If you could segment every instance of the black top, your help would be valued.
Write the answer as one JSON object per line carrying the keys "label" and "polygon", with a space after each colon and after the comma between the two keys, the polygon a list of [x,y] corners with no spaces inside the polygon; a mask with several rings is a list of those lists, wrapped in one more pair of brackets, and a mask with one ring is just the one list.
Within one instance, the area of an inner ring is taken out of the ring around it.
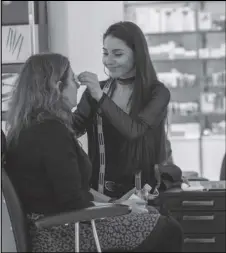
{"label": "black top", "polygon": [[121,166],[122,166],[120,162],[122,158],[121,155],[122,155],[123,141],[123,136],[111,125],[107,119],[103,117],[103,129],[105,145],[106,164],[106,168],[105,179],[111,181],[119,182],[122,175],[121,171]]}
{"label": "black top", "polygon": [[[151,184],[154,176],[153,165],[162,163],[166,158],[165,120],[167,115],[167,108],[170,98],[170,93],[163,83],[157,81],[152,86],[145,91],[145,99],[141,110],[137,117],[133,117],[125,112],[119,107],[105,94],[98,103],[93,99],[87,90],[84,92],[80,102],[77,107],[77,109],[74,113],[74,126],[80,134],[87,132],[88,138],[88,147],[89,155],[93,165],[92,187],[97,188],[99,166],[99,152],[97,126],[96,115],[98,112],[98,108],[100,108],[103,121],[103,128],[105,141],[107,172],[112,165],[113,167],[117,164],[116,160],[119,154],[125,165],[120,167],[120,178],[126,178],[130,181],[134,174],[135,170],[141,170],[145,174],[141,177]],[[103,88],[106,81],[100,83]],[[123,146],[122,152],[119,152]]]}
{"label": "black top", "polygon": [[[111,197],[120,197],[134,187],[135,179],[133,173],[127,173],[127,169],[126,171],[125,168],[127,161],[132,158],[125,155],[124,151],[123,153],[125,141],[121,133],[109,122],[107,118],[103,116],[102,118],[103,126],[103,130],[105,146],[105,181],[112,181],[120,185],[120,194],[117,192],[113,193],[109,192],[105,189],[104,193]],[[99,156],[98,151],[93,162],[93,171],[91,180],[92,188],[98,190],[98,182],[100,163]],[[154,164],[150,164],[150,170],[142,170],[142,185],[148,183],[153,186],[156,182],[154,177]],[[154,150],[153,144],[154,143],[150,143],[150,150]]]}
{"label": "black top", "polygon": [[41,213],[45,214],[56,213],[93,206],[92,201],[92,196],[89,192],[89,181],[91,174],[91,165],[86,155],[75,140],[65,125],[54,119],[48,119],[39,124],[35,123],[28,128],[23,130],[19,137],[18,143],[15,147],[8,150],[6,160],[6,170],[22,202],[27,213]]}
{"label": "black top", "polygon": [[[134,179],[132,174],[129,175],[125,173],[124,169],[125,163],[128,159],[123,152],[124,143],[124,139],[120,132],[109,122],[107,118],[103,117],[102,116],[103,128],[104,139],[105,145],[105,160],[106,164],[105,169],[105,181],[112,181],[122,186],[117,190],[120,190],[120,194],[118,194],[118,191],[114,193],[109,192],[105,189],[104,193],[110,197],[120,197],[127,192],[132,188],[134,183]],[[99,158],[99,154],[97,154],[93,162],[93,170],[91,182],[94,189],[98,190],[98,181],[100,164]]]}

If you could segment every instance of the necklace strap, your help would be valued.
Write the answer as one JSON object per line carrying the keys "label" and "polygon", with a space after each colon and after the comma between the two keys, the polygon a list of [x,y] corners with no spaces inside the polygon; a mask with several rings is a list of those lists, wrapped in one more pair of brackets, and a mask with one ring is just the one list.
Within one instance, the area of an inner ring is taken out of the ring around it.
{"label": "necklace strap", "polygon": [[116,80],[123,84],[129,84],[135,81],[135,76],[127,78],[124,79],[122,78],[117,78]]}

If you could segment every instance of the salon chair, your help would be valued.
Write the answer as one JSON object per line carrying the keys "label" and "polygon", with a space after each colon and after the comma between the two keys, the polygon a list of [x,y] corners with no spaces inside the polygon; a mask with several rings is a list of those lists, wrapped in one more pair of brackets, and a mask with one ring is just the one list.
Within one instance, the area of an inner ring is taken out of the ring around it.
{"label": "salon chair", "polygon": [[[13,185],[4,168],[4,158],[2,160],[2,247],[1,252],[31,252],[32,245],[29,237],[27,220],[22,205],[15,189]],[[50,228],[54,226],[61,225],[69,223],[75,223],[75,252],[79,252],[79,223],[83,221],[90,221],[93,229],[93,234],[97,248],[97,252],[101,252],[101,246],[99,242],[98,235],[96,230],[95,221],[97,219],[127,214],[131,212],[131,208],[129,206],[116,204],[111,204],[113,205],[109,205],[98,207],[92,207],[80,210],[62,213],[50,216],[38,219],[35,224],[37,228]],[[6,150],[6,146],[3,146],[2,153],[4,157]]]}

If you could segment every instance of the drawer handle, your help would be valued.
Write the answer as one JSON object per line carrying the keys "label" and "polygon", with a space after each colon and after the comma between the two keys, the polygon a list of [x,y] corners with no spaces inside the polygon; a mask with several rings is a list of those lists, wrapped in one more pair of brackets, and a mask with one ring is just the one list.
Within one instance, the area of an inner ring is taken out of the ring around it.
{"label": "drawer handle", "polygon": [[182,201],[182,206],[214,206],[214,201],[212,200],[210,201]]}
{"label": "drawer handle", "polygon": [[184,239],[184,243],[214,243],[216,242],[215,237],[211,238],[186,238]]}
{"label": "drawer handle", "polygon": [[209,215],[211,216],[183,216],[183,220],[214,220],[214,215]]}

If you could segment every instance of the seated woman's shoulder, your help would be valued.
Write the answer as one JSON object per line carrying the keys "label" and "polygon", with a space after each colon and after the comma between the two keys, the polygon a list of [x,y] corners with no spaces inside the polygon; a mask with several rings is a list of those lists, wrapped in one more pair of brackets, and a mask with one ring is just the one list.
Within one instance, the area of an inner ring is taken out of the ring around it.
{"label": "seated woman's shoulder", "polygon": [[33,122],[33,124],[29,127],[26,129],[24,129],[26,133],[37,135],[37,136],[42,135],[55,136],[56,138],[56,134],[63,133],[67,133],[68,131],[67,127],[60,120],[56,119],[46,119],[40,122]]}

